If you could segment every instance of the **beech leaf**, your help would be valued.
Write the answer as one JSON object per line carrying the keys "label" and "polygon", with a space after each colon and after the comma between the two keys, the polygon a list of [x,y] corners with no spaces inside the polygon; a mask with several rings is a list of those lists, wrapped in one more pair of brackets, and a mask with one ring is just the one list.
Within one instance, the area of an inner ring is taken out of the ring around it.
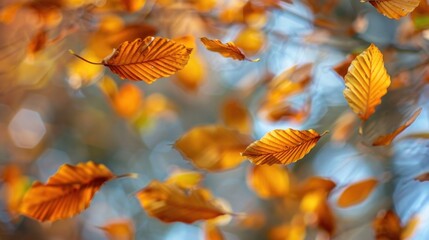
{"label": "beech leaf", "polygon": [[201,40],[201,41],[208,50],[211,51],[219,53],[223,56],[229,58],[231,58],[237,60],[245,60],[253,62],[257,62],[261,59],[256,59],[254,60],[248,59],[240,49],[232,42],[222,43],[220,40],[216,39],[212,40],[205,37],[204,36]]}

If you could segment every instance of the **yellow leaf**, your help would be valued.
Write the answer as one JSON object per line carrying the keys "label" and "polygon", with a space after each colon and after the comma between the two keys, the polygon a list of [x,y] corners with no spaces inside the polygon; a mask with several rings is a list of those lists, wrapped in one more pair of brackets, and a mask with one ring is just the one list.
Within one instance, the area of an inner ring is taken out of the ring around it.
{"label": "yellow leaf", "polygon": [[417,118],[421,112],[422,110],[420,107],[411,117],[411,118],[406,121],[405,124],[402,125],[398,128],[393,131],[393,132],[386,135],[379,136],[373,143],[372,145],[375,146],[385,146],[390,145],[394,138],[411,125]]}
{"label": "yellow leaf", "polygon": [[381,102],[381,98],[385,95],[390,84],[390,76],[388,75],[384,66],[383,56],[379,49],[373,44],[371,44],[368,49],[359,55],[353,60],[345,77],[345,82],[346,88],[344,91],[344,95],[351,109],[365,122],[375,111],[375,109]]}
{"label": "yellow leaf", "polygon": [[225,239],[222,233],[217,226],[209,222],[206,222],[204,225],[204,240],[223,240]]}
{"label": "yellow leaf", "polygon": [[257,193],[258,196],[262,198],[267,198],[280,197],[286,195],[289,191],[289,176],[287,171],[282,166],[278,165],[271,166],[261,165],[256,165],[251,167],[247,177],[247,182],[250,188]]}
{"label": "yellow leaf", "polygon": [[122,0],[122,2],[125,8],[128,12],[135,12],[140,10],[145,6],[146,0]]}
{"label": "yellow leaf", "polygon": [[270,165],[275,164],[290,164],[302,159],[305,155],[309,153],[319,140],[326,132],[320,135],[312,129],[308,130],[295,130],[290,128],[285,130],[277,129],[268,133],[259,140],[254,142],[246,148],[242,155],[249,158],[251,162],[257,165],[266,164]]}
{"label": "yellow leaf", "polygon": [[120,219],[122,220],[117,220],[113,222],[111,222],[99,228],[106,232],[107,237],[108,235],[109,240],[134,240],[135,238],[135,232],[133,222],[127,219]]}
{"label": "yellow leaf", "polygon": [[68,218],[78,214],[88,207],[94,195],[106,181],[116,178],[104,165],[95,163],[90,161],[86,163],[80,163],[76,166],[65,164],[60,167],[56,174],[49,178],[46,185],[36,181],[25,195],[20,209],[20,213],[41,221],[53,221]]}
{"label": "yellow leaf", "polygon": [[113,79],[108,76],[104,76],[97,84],[100,89],[109,99],[110,101],[118,92],[118,87],[116,83]]}
{"label": "yellow leaf", "polygon": [[212,40],[205,37],[204,37],[200,39],[202,40],[201,41],[208,50],[219,53],[223,56],[237,60],[246,60],[250,61],[255,62],[259,61],[259,59],[252,60],[248,59],[240,49],[232,42],[228,42],[225,44],[220,41],[220,40],[216,39]]}
{"label": "yellow leaf", "polygon": [[400,220],[396,214],[392,211],[391,210],[387,211],[382,211],[378,213],[372,224],[375,234],[375,239],[378,240],[395,239],[399,240],[400,238],[401,232],[402,226],[401,228]]}
{"label": "yellow leaf", "polygon": [[338,206],[345,208],[348,207],[358,204],[362,202],[369,197],[369,196],[373,191],[378,183],[378,180],[376,179],[371,178],[354,183],[346,187],[346,188],[340,195],[337,202]]}
{"label": "yellow leaf", "polygon": [[215,125],[207,125],[193,128],[176,141],[174,146],[186,159],[192,162],[196,167],[210,171],[218,171],[227,170],[236,167],[246,159],[239,154],[241,153],[252,140],[249,136],[242,134],[235,130]]}
{"label": "yellow leaf", "polygon": [[223,104],[221,110],[221,117],[224,124],[228,127],[234,128],[243,133],[250,133],[252,130],[252,120],[250,114],[245,106],[237,99],[232,98],[226,100]]}
{"label": "yellow leaf", "polygon": [[336,183],[329,179],[323,177],[317,176],[313,176],[304,181],[302,184],[300,184],[294,188],[294,192],[295,192],[300,195],[304,195],[311,192],[316,191],[323,191],[327,193],[330,193],[332,189],[336,188]]}
{"label": "yellow leaf", "polygon": [[[89,65],[77,59],[75,59],[69,63],[68,67],[69,83],[76,89],[81,87],[92,83],[101,78],[103,74],[103,67],[99,65]],[[95,58],[96,54],[90,50],[85,50],[79,54],[84,58],[88,59]]]}
{"label": "yellow leaf", "polygon": [[255,54],[259,52],[264,46],[266,39],[265,34],[263,31],[251,28],[246,28],[241,31],[238,35],[235,40],[236,46],[238,47],[249,54]]}
{"label": "yellow leaf", "polygon": [[206,220],[215,218],[226,214],[222,209],[213,203],[213,199],[207,190],[203,189],[193,189],[188,191],[184,190],[173,184],[167,184],[154,180],[146,187],[137,193],[136,196],[141,205],[150,216],[155,217],[164,222],[177,222],[192,223],[199,220]]}
{"label": "yellow leaf", "polygon": [[143,105],[143,94],[141,90],[137,86],[128,83],[121,86],[118,92],[113,96],[112,101],[113,106],[116,111],[120,116],[125,117],[132,117],[136,115],[141,109]]}
{"label": "yellow leaf", "polygon": [[403,227],[402,230],[401,234],[400,239],[405,240],[411,239],[413,236],[417,227],[418,226],[420,221],[418,217],[416,216],[411,217],[406,225],[406,226]]}
{"label": "yellow leaf", "polygon": [[19,207],[22,201],[24,195],[31,183],[27,177],[22,174],[21,170],[18,166],[14,165],[6,165],[2,171],[0,176],[0,180],[4,183],[5,191],[5,198],[4,198],[7,209],[11,214],[15,214],[19,211]]}
{"label": "yellow leaf", "polygon": [[290,224],[284,224],[273,228],[269,230],[268,239],[271,240],[304,240],[306,236],[306,225],[302,216],[298,215],[295,215]]}
{"label": "yellow leaf", "polygon": [[166,181],[166,183],[170,184],[174,184],[179,187],[185,189],[190,189],[196,187],[203,180],[203,176],[201,173],[192,171],[178,171],[180,172],[173,173]]}
{"label": "yellow leaf", "polygon": [[419,4],[421,0],[360,0],[362,1],[371,3],[377,10],[379,12],[385,16],[389,18],[396,19],[400,19],[400,18],[405,16],[412,12]]}

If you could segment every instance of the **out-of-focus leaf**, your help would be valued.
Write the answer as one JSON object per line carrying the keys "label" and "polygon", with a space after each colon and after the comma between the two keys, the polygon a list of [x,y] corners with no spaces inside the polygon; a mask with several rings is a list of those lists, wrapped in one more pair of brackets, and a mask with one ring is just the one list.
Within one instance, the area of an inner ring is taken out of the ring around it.
{"label": "out-of-focus leaf", "polygon": [[340,195],[337,201],[338,206],[339,206],[344,208],[356,205],[366,200],[373,191],[377,185],[379,181],[377,179],[371,178],[369,179],[364,180],[348,185],[345,189]]}
{"label": "out-of-focus leaf", "polygon": [[235,130],[215,125],[207,125],[193,128],[176,141],[175,148],[190,162],[197,167],[209,171],[221,171],[230,169],[236,167],[246,159],[239,154],[241,153],[252,140],[249,136],[242,134]]}
{"label": "out-of-focus leaf", "polygon": [[167,184],[154,180],[147,186],[137,193],[136,196],[142,206],[149,215],[158,219],[164,222],[177,222],[192,223],[199,220],[206,220],[215,218],[227,214],[220,207],[214,204],[211,194],[205,189],[200,189],[184,190],[173,184]]}
{"label": "out-of-focus leaf", "polygon": [[352,135],[357,118],[355,114],[350,111],[346,111],[348,112],[343,113],[335,123],[331,139],[336,142],[345,142]]}
{"label": "out-of-focus leaf", "polygon": [[204,240],[223,240],[225,239],[222,233],[217,226],[209,222],[206,222],[204,225]]}
{"label": "out-of-focus leaf", "polygon": [[[253,28],[262,28],[267,23],[268,17],[267,11],[265,7],[260,5],[254,4],[255,1],[248,1],[242,8],[243,21],[249,26]],[[267,2],[269,1],[264,1]]]}
{"label": "out-of-focus leaf", "polygon": [[134,240],[135,238],[135,232],[134,225],[132,221],[127,219],[120,219],[122,220],[117,220],[109,223],[99,228],[104,231],[105,231],[106,235],[108,236],[109,240]]}
{"label": "out-of-focus leaf", "polygon": [[198,186],[203,179],[203,175],[201,173],[192,171],[178,171],[180,172],[176,172],[169,176],[165,183],[174,184],[179,187],[185,189],[190,189],[195,187]]}
{"label": "out-of-focus leaf", "polygon": [[240,49],[232,42],[228,42],[225,44],[220,41],[220,40],[216,39],[212,40],[205,37],[201,38],[201,41],[208,50],[219,53],[223,56],[229,58],[231,58],[237,60],[245,60],[255,62],[259,61],[259,59],[252,60],[248,59]]}
{"label": "out-of-focus leaf", "polygon": [[302,196],[308,193],[315,191],[323,191],[327,193],[330,193],[332,189],[336,188],[336,183],[333,181],[327,178],[316,176],[314,176],[307,179],[302,183],[294,187],[294,192],[295,192]]}
{"label": "out-of-focus leaf", "polygon": [[407,128],[416,120],[420,113],[421,113],[422,109],[420,108],[412,115],[410,119],[409,119],[402,125],[398,128],[393,131],[393,132],[386,135],[379,136],[373,143],[372,145],[375,146],[385,146],[390,145],[394,138]]}
{"label": "out-of-focus leaf", "polygon": [[382,211],[378,213],[372,224],[375,234],[375,239],[380,240],[384,240],[388,239],[393,240],[397,240],[401,239],[400,237],[402,228],[400,223],[400,219],[399,218],[393,211],[389,210],[390,211]]}
{"label": "out-of-focus leaf", "polygon": [[[78,59],[74,59],[68,64],[68,68],[69,82],[72,87],[76,89],[90,84],[95,82],[102,77],[103,73],[103,67],[99,65],[90,65]],[[91,59],[96,58],[96,54],[90,50],[85,50],[79,55],[86,59]]]}
{"label": "out-of-focus leaf", "polygon": [[346,59],[334,66],[333,69],[337,74],[343,78],[345,77],[348,71],[350,65],[355,58],[357,56],[353,55],[348,55]]}
{"label": "out-of-focus leaf", "polygon": [[238,35],[234,41],[237,47],[241,49],[250,55],[253,55],[257,53],[264,47],[266,39],[265,34],[263,31],[255,29],[250,28],[246,28],[241,31]]}
{"label": "out-of-focus leaf", "polygon": [[429,181],[429,172],[428,172],[421,174],[414,178],[416,180],[421,182],[425,181]]}
{"label": "out-of-focus leaf", "polygon": [[282,166],[278,165],[269,166],[263,165],[256,165],[251,167],[247,177],[247,182],[249,186],[259,197],[264,198],[271,198],[285,196],[289,191],[289,176],[287,171]]}
{"label": "out-of-focus leaf", "polygon": [[326,132],[321,135],[312,129],[308,130],[295,130],[290,128],[285,130],[277,129],[268,133],[259,140],[254,142],[246,148],[242,155],[249,158],[251,162],[257,165],[266,164],[270,165],[275,164],[290,164],[303,158],[316,145],[319,140]]}
{"label": "out-of-focus leaf", "polygon": [[228,127],[234,128],[243,133],[250,133],[252,130],[252,120],[250,114],[247,109],[239,100],[232,98],[226,100],[223,104],[220,112],[223,123]]}
{"label": "out-of-focus leaf", "polygon": [[243,228],[250,229],[257,229],[263,227],[267,220],[267,219],[263,212],[251,212],[253,213],[248,213],[242,216],[238,216],[238,225]]}
{"label": "out-of-focus leaf", "polygon": [[287,239],[294,240],[304,240],[306,236],[306,225],[304,221],[303,217],[298,215],[293,218],[290,224],[283,224],[279,226],[275,227],[271,229],[270,230],[268,234],[268,239],[271,240],[283,240]]}
{"label": "out-of-focus leaf", "polygon": [[3,168],[0,176],[0,180],[5,184],[5,201],[7,209],[11,214],[16,214],[19,210],[19,208],[25,193],[30,186],[30,182],[28,178],[22,174],[21,170],[18,166],[14,165],[8,165]]}
{"label": "out-of-focus leaf", "polygon": [[301,123],[308,119],[311,107],[311,102],[307,101],[304,106],[296,108],[290,103],[284,101],[280,101],[275,103],[271,103],[267,102],[261,106],[260,110],[258,111],[258,115],[264,119],[271,122],[284,121],[288,121],[296,123]]}
{"label": "out-of-focus leaf", "polygon": [[25,215],[41,221],[52,221],[69,218],[81,212],[88,207],[94,195],[106,181],[116,178],[114,174],[102,164],[98,164],[90,161],[86,163],[80,163],[76,166],[72,166],[67,164],[62,165],[56,173],[44,184],[36,181],[31,187],[25,195],[20,208],[19,212]]}
{"label": "out-of-focus leaf", "polygon": [[385,95],[390,84],[390,76],[388,75],[384,66],[383,56],[379,49],[372,43],[367,49],[353,60],[345,77],[346,88],[344,91],[344,95],[351,109],[365,122],[375,111],[375,109],[381,102],[381,98]]}
{"label": "out-of-focus leaf", "polygon": [[389,18],[396,19],[400,19],[400,18],[405,16],[412,12],[419,4],[422,0],[365,0],[362,2],[368,2],[372,4],[377,10],[379,12],[385,16]]}
{"label": "out-of-focus leaf", "polygon": [[113,96],[112,101],[113,106],[115,110],[120,116],[125,117],[132,117],[136,115],[141,109],[143,105],[143,93],[140,88],[132,84],[127,83],[122,85],[117,93]]}
{"label": "out-of-focus leaf", "polygon": [[300,206],[300,210],[307,215],[308,218],[315,219],[314,224],[319,228],[327,232],[331,237],[335,230],[335,220],[331,209],[327,201],[328,192],[321,189],[317,190],[305,194],[301,201]]}
{"label": "out-of-focus leaf", "polygon": [[144,7],[146,3],[146,0],[122,0],[122,2],[125,8],[128,12],[134,12],[138,11]]}
{"label": "out-of-focus leaf", "polygon": [[100,89],[110,100],[114,98],[114,96],[119,92],[118,87],[116,83],[113,79],[108,76],[104,76],[98,83],[98,86]]}
{"label": "out-of-focus leaf", "polygon": [[416,229],[420,222],[419,218],[416,216],[412,216],[409,220],[407,224],[402,228],[400,239],[407,240],[411,239],[414,235]]}

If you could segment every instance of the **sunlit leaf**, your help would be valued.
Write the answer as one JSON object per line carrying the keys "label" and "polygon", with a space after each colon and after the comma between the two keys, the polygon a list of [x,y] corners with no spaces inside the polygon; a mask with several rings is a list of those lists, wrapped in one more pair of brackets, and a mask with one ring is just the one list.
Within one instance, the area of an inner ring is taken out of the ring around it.
{"label": "sunlit leaf", "polygon": [[310,223],[325,231],[330,235],[332,235],[335,229],[335,220],[331,209],[327,201],[328,192],[322,189],[317,190],[306,193],[301,201],[300,206],[300,210],[305,213],[307,217],[315,221]]}
{"label": "sunlit leaf", "polygon": [[399,218],[393,211],[389,210],[390,211],[382,211],[378,213],[372,224],[375,234],[375,239],[380,240],[390,239],[394,240],[395,239],[399,240],[400,238],[402,228],[400,223],[400,219]]}
{"label": "sunlit leaf", "polygon": [[351,109],[364,121],[368,119],[375,111],[375,109],[381,102],[381,98],[385,95],[390,84],[390,76],[388,75],[384,66],[383,56],[379,49],[373,44],[371,44],[368,49],[354,59],[345,77],[346,88],[344,91],[344,95]]}
{"label": "sunlit leaf", "polygon": [[134,240],[135,238],[135,231],[134,227],[133,222],[127,219],[119,220],[118,220],[111,222],[110,222],[99,228],[105,231],[105,232],[109,239],[110,240]]}
{"label": "sunlit leaf", "polygon": [[223,240],[225,239],[222,233],[217,226],[209,222],[206,222],[204,225],[204,240]]}
{"label": "sunlit leaf", "polygon": [[289,191],[289,176],[287,171],[282,166],[278,165],[269,166],[263,165],[256,165],[251,167],[247,177],[247,182],[249,186],[259,197],[263,198],[267,198],[280,197],[286,195]]}
{"label": "sunlit leaf", "polygon": [[136,196],[140,203],[147,213],[147,214],[164,222],[177,222],[192,223],[199,220],[206,220],[215,218],[222,215],[227,214],[220,207],[214,204],[212,196],[207,190],[203,189],[184,190],[173,184],[167,184],[154,180],[147,186],[137,193]]}
{"label": "sunlit leaf", "polygon": [[128,12],[135,12],[143,8],[146,3],[146,0],[122,0],[122,2],[125,8]]}
{"label": "sunlit leaf", "polygon": [[294,191],[300,195],[302,196],[308,193],[315,191],[323,191],[327,193],[330,193],[332,189],[336,188],[336,183],[330,179],[318,176],[312,176],[304,181],[304,182],[294,187]]}
{"label": "sunlit leaf", "polygon": [[220,112],[223,123],[227,126],[238,130],[243,133],[250,133],[252,129],[252,120],[250,114],[245,106],[239,101],[236,99],[232,98],[226,100],[223,104]]}
{"label": "sunlit leaf", "polygon": [[270,165],[275,164],[290,164],[301,159],[313,149],[319,140],[326,132],[320,135],[312,129],[308,130],[300,130],[288,129],[284,130],[278,129],[270,132],[257,141],[248,146],[242,154],[244,157],[248,157],[250,161],[257,165],[266,164]]}
{"label": "sunlit leaf", "polygon": [[188,171],[180,171],[173,173],[166,181],[166,183],[173,184],[174,184],[179,187],[185,189],[190,189],[195,187],[198,186],[203,179],[203,175],[202,174],[198,172]]}
{"label": "sunlit leaf", "polygon": [[389,18],[396,19],[398,19],[407,15],[413,11],[419,4],[421,0],[363,0],[360,2],[368,2],[372,4],[377,10],[379,12],[385,16]]}
{"label": "sunlit leaf", "polygon": [[117,177],[112,172],[103,165],[91,162],[81,163],[75,166],[66,164],[62,165],[54,175],[50,177],[46,184],[41,183],[36,181],[31,187],[25,195],[20,208],[20,213],[41,221],[53,221],[72,217],[89,207],[89,205],[94,195],[104,183]]}
{"label": "sunlit leaf", "polygon": [[2,169],[0,177],[1,182],[3,182],[5,189],[5,198],[4,198],[7,209],[11,214],[16,214],[19,210],[19,208],[25,193],[31,184],[30,180],[22,174],[21,170],[18,166],[14,165],[7,165]]}
{"label": "sunlit leaf", "polygon": [[234,41],[237,47],[249,54],[255,54],[257,53],[264,47],[266,39],[265,33],[263,31],[250,28],[246,28],[241,31]]}
{"label": "sunlit leaf", "polygon": [[140,111],[143,104],[143,93],[140,88],[132,84],[123,84],[120,88],[118,92],[113,96],[112,101],[113,106],[115,110],[120,116],[125,117],[131,117],[136,115]]}
{"label": "sunlit leaf", "polygon": [[293,218],[290,224],[283,224],[279,226],[277,226],[271,229],[270,230],[268,234],[268,239],[271,240],[283,240],[287,239],[294,240],[304,240],[306,236],[306,225],[304,221],[303,217],[298,215]]}
{"label": "sunlit leaf", "polygon": [[210,171],[218,171],[227,170],[236,167],[246,159],[239,154],[241,153],[252,140],[249,136],[242,134],[235,130],[215,125],[204,126],[196,127],[184,134],[181,138],[177,140],[174,146],[182,155],[196,167]]}
{"label": "sunlit leaf", "polygon": [[259,61],[259,59],[252,60],[248,59],[240,49],[232,42],[228,42],[225,44],[221,42],[222,41],[216,39],[212,40],[205,37],[204,37],[200,39],[204,45],[208,50],[219,53],[223,56],[237,60],[246,60],[250,61],[255,62]]}
{"label": "sunlit leaf", "polygon": [[368,198],[369,196],[374,190],[378,183],[377,179],[370,178],[372,179],[368,179],[364,180],[348,185],[345,189],[340,195],[337,201],[338,206],[345,208],[348,207],[356,205],[362,202]]}
{"label": "sunlit leaf", "polygon": [[420,113],[421,113],[422,109],[420,108],[412,115],[410,119],[409,119],[402,125],[398,128],[393,131],[393,132],[386,135],[379,136],[373,143],[372,145],[375,146],[385,146],[390,145],[394,138],[407,128],[416,120]]}

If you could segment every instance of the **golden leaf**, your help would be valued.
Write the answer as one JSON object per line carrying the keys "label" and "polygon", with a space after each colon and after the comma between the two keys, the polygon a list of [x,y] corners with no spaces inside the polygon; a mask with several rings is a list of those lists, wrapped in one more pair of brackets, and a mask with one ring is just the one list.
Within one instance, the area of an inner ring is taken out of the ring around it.
{"label": "golden leaf", "polygon": [[150,216],[155,217],[164,222],[177,222],[192,223],[199,220],[206,220],[215,218],[226,214],[222,209],[213,203],[213,198],[208,190],[200,188],[186,191],[173,184],[167,184],[154,180],[147,186],[136,194],[136,196],[141,205]]}
{"label": "golden leaf", "polygon": [[419,4],[421,0],[361,0],[361,2],[368,2],[372,4],[377,10],[380,13],[389,18],[396,19],[400,19],[400,18],[405,16],[412,12]]}
{"label": "golden leaf", "polygon": [[14,165],[8,165],[3,168],[1,173],[0,178],[4,185],[5,195],[4,199],[7,209],[11,214],[15,214],[19,211],[19,207],[22,201],[24,195],[27,190],[30,186],[30,182],[28,178],[22,174],[21,170],[18,166]]}
{"label": "golden leaf", "polygon": [[196,187],[203,180],[203,176],[201,173],[192,171],[178,171],[180,172],[176,172],[169,176],[165,183],[174,184],[179,187],[185,189],[190,189]]}
{"label": "golden leaf", "polygon": [[222,233],[216,225],[209,222],[206,222],[204,225],[204,240],[223,240],[225,239]]}
{"label": "golden leaf", "polygon": [[323,189],[312,191],[305,194],[301,201],[300,206],[300,210],[307,215],[308,218],[316,220],[313,223],[319,228],[324,230],[331,235],[335,232],[335,220],[331,209],[327,201],[328,192]]}
{"label": "golden leaf", "polygon": [[326,132],[320,135],[312,129],[308,130],[295,130],[290,128],[285,130],[277,129],[268,133],[259,140],[250,144],[242,154],[244,157],[248,157],[250,161],[257,165],[266,164],[270,165],[275,164],[290,164],[299,160],[309,153],[319,140]]}
{"label": "golden leaf", "polygon": [[248,59],[240,49],[232,42],[228,42],[225,44],[220,41],[220,40],[216,39],[212,40],[202,36],[201,41],[208,50],[219,53],[223,56],[237,60],[245,60],[255,62],[259,61],[259,59],[252,60]]}
{"label": "golden leaf", "polygon": [[236,167],[246,159],[239,154],[253,141],[249,136],[242,134],[235,130],[215,125],[207,125],[193,128],[176,141],[174,147],[189,161],[196,167],[210,171],[218,171],[227,170]]}
{"label": "golden leaf", "polygon": [[393,131],[393,132],[386,135],[379,136],[373,143],[372,145],[375,146],[385,146],[390,145],[394,138],[411,125],[417,118],[421,112],[423,108],[419,108],[411,117],[411,118],[406,121],[405,124],[402,125],[398,128]]}
{"label": "golden leaf", "polygon": [[277,226],[271,229],[270,230],[268,234],[268,239],[271,240],[286,240],[284,239],[293,240],[304,240],[306,236],[306,224],[303,218],[303,216],[299,215],[295,215],[290,224],[283,224],[279,226]]}
{"label": "golden leaf", "polygon": [[400,220],[396,214],[392,211],[390,210],[388,211],[382,211],[378,213],[372,224],[375,234],[375,239],[378,240],[383,240],[387,239],[394,240],[398,240],[400,239],[401,231],[401,227]]}
{"label": "golden leaf", "polygon": [[227,126],[238,130],[243,133],[250,133],[252,130],[252,120],[250,114],[245,106],[239,101],[236,99],[232,98],[225,101],[222,106],[221,111],[221,116],[223,123]]}
{"label": "golden leaf", "polygon": [[363,180],[352,184],[346,187],[346,188],[340,195],[337,201],[338,206],[345,208],[348,207],[358,204],[362,202],[369,197],[369,196],[373,191],[378,183],[378,179],[371,178],[369,179]]}
{"label": "golden leaf", "polygon": [[408,222],[402,229],[400,240],[401,239],[406,240],[411,239],[412,236],[413,238],[414,233],[420,222],[419,218],[416,216],[412,216],[411,219],[410,218]]}
{"label": "golden leaf", "polygon": [[314,176],[307,179],[302,183],[295,187],[294,190],[297,194],[302,196],[308,193],[315,191],[323,191],[327,193],[330,193],[332,189],[336,188],[336,183],[331,180],[330,179],[318,176]]}
{"label": "golden leaf", "polygon": [[128,12],[135,12],[141,9],[145,6],[146,2],[146,0],[122,0],[122,2],[125,8]]}
{"label": "golden leaf", "polygon": [[134,240],[135,238],[135,233],[134,226],[131,220],[125,219],[121,219],[109,223],[99,228],[104,231],[105,231],[107,236],[108,236],[109,240]]}
{"label": "golden leaf", "polygon": [[286,195],[289,191],[289,176],[287,170],[281,166],[277,165],[272,166],[260,165],[255,165],[257,166],[252,166],[247,176],[247,182],[250,188],[257,193],[258,196],[262,198],[267,198],[280,197]]}
{"label": "golden leaf", "polygon": [[241,31],[234,41],[235,42],[237,47],[241,49],[247,53],[252,55],[258,53],[264,46],[266,41],[266,37],[264,32],[263,31],[251,28],[246,28]]}
{"label": "golden leaf", "polygon": [[80,163],[76,166],[72,166],[67,164],[62,165],[56,173],[48,179],[47,183],[43,184],[37,181],[33,184],[24,197],[20,209],[20,213],[41,221],[53,221],[61,219],[69,218],[81,212],[88,207],[94,195],[106,181],[116,178],[104,165],[95,163],[91,161],[86,163]]}
{"label": "golden leaf", "polygon": [[331,139],[335,142],[345,142],[352,135],[357,118],[355,114],[350,111],[346,111],[348,112],[343,113],[335,123],[334,128]]}
{"label": "golden leaf", "polygon": [[143,93],[140,88],[132,84],[127,83],[121,86],[118,92],[113,96],[112,100],[112,104],[117,114],[123,117],[132,117],[136,115],[141,109],[143,105]]}
{"label": "golden leaf", "polygon": [[381,98],[385,95],[390,84],[390,76],[388,75],[384,66],[383,56],[379,49],[373,44],[371,44],[368,49],[356,57],[350,66],[345,78],[346,89],[344,91],[344,95],[352,110],[365,122],[375,111],[375,109],[381,102]]}

